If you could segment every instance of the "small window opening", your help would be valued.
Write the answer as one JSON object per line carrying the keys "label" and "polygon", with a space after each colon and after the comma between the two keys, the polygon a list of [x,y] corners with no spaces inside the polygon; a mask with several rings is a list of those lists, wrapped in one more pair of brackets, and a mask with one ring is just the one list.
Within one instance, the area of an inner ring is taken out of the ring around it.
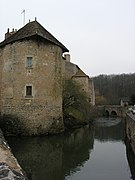
{"label": "small window opening", "polygon": [[28,68],[32,68],[33,64],[32,57],[27,57],[26,66]]}
{"label": "small window opening", "polygon": [[26,86],[26,96],[32,96],[32,86]]}

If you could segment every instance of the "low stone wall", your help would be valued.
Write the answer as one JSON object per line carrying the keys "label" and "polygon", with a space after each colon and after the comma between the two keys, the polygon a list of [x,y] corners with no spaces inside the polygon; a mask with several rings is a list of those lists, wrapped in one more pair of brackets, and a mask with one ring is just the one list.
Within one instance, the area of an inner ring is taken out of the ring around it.
{"label": "low stone wall", "polygon": [[133,151],[135,155],[135,116],[130,113],[128,115],[127,113],[126,120],[126,134],[130,144],[133,150]]}
{"label": "low stone wall", "polygon": [[28,180],[26,176],[25,175],[25,174],[19,165],[16,159],[11,152],[11,150],[7,143],[6,142],[3,135],[2,131],[0,129],[0,179],[3,180]]}

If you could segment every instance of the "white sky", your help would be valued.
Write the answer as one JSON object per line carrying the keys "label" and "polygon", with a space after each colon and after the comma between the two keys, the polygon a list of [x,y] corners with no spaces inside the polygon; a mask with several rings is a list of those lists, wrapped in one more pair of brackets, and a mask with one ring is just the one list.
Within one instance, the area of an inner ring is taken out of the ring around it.
{"label": "white sky", "polygon": [[71,54],[72,62],[77,64],[84,72],[90,76],[93,76],[101,74],[112,74],[131,73],[135,73],[135,0],[37,0],[25,0],[21,1],[17,0],[3,0],[0,5],[0,20],[1,24],[0,29],[0,41],[4,41],[4,35],[8,28],[12,29],[13,28],[20,29],[23,25],[23,14],[20,13],[25,9],[26,13],[26,24],[29,20],[33,21],[37,16],[37,21],[43,26],[61,42],[69,49]]}

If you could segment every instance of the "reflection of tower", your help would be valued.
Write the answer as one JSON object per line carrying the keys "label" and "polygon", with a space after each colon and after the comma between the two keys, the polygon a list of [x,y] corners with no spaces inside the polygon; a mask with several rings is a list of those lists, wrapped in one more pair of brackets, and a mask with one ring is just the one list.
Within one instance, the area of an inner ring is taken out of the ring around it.
{"label": "reflection of tower", "polygon": [[91,126],[91,130],[88,126],[86,126],[83,128],[77,129],[66,137],[64,139],[63,149],[63,153],[62,166],[63,170],[62,170],[64,174],[68,175],[72,172],[75,172],[79,167],[83,166],[84,163],[89,160],[90,156],[90,153],[93,148],[94,142],[93,128]]}
{"label": "reflection of tower", "polygon": [[34,137],[24,138],[22,137],[21,139],[16,137],[16,138],[9,137],[8,141],[13,152],[19,163],[27,175],[29,180],[37,179],[42,180],[46,179],[47,180],[52,179],[56,179],[61,180],[62,174],[61,170],[62,168],[62,150],[63,144],[62,146],[63,141],[61,136],[54,136],[50,137]]}
{"label": "reflection of tower", "polygon": [[47,180],[52,179],[63,180],[65,179],[65,175],[70,174],[70,172],[74,171],[79,167],[83,165],[89,158],[90,153],[93,148],[94,141],[93,130],[94,129],[90,129],[87,125],[83,128],[77,129],[75,131],[68,133],[60,135],[45,137],[32,137],[27,138],[9,137],[8,140],[9,144],[12,149],[13,152],[19,163],[24,170],[28,176],[29,179],[38,179],[42,180],[47,179]]}

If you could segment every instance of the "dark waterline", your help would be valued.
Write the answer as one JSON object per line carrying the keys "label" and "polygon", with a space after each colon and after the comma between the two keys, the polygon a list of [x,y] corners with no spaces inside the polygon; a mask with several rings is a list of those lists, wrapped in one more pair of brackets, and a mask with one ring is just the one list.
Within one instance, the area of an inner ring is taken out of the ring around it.
{"label": "dark waterline", "polygon": [[28,176],[29,180],[129,180],[133,179],[135,170],[135,159],[130,149],[130,147],[125,145],[125,134],[124,121],[120,119],[111,119],[101,118],[96,120],[94,126],[89,127],[87,126],[65,134],[48,137],[25,137],[21,138],[15,137],[9,137],[8,140],[14,154],[17,158],[19,163],[26,172]]}

